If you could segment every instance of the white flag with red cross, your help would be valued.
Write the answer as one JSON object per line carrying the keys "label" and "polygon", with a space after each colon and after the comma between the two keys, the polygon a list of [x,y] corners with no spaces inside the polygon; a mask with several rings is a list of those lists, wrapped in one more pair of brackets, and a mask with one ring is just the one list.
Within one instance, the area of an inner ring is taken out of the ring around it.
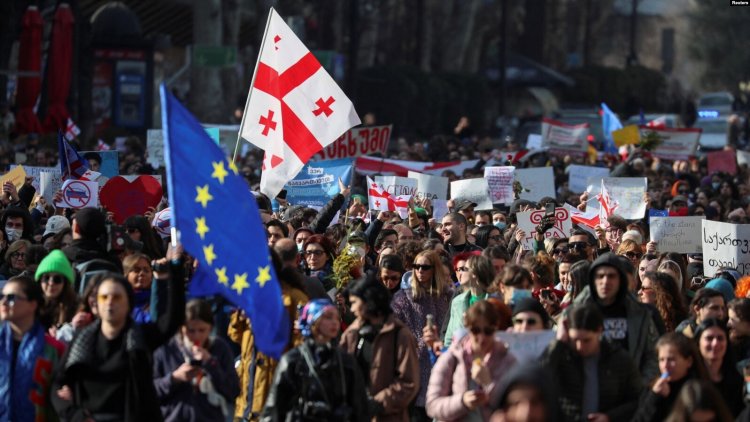
{"label": "white flag with red cross", "polygon": [[273,199],[287,182],[295,177],[309,159],[360,121],[352,103],[318,61],[272,8],[268,20],[253,81],[240,130],[241,137],[265,151],[260,188],[261,192]]}
{"label": "white flag with red cross", "polygon": [[600,192],[597,196],[598,202],[600,203],[599,218],[599,224],[605,228],[609,227],[608,219],[615,211],[619,205],[615,199],[611,197],[609,192],[603,180],[601,182],[601,188]]}
{"label": "white flag with red cross", "polygon": [[373,210],[388,211],[395,211],[399,214],[401,218],[408,218],[409,203],[411,196],[409,195],[393,196],[381,186],[376,183],[369,176],[367,177],[368,189],[368,199],[369,209]]}

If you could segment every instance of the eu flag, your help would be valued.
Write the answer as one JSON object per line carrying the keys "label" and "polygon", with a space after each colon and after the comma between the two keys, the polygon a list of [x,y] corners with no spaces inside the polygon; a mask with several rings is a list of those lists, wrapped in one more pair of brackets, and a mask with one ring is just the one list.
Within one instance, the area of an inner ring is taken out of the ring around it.
{"label": "eu flag", "polygon": [[282,303],[281,289],[276,277],[266,241],[266,235],[255,200],[233,162],[228,161],[224,153],[211,139],[199,122],[161,85],[162,119],[169,199],[172,212],[172,226],[179,230],[184,249],[199,261],[198,269],[191,281],[191,292],[196,295],[220,294],[245,311],[250,319],[258,350],[272,357],[279,358],[288,342],[289,320]]}

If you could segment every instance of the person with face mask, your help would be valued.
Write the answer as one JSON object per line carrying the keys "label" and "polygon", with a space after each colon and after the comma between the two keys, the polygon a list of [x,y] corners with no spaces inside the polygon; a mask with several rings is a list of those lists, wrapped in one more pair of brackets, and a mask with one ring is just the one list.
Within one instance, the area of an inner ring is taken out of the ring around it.
{"label": "person with face mask", "polygon": [[31,242],[33,239],[34,224],[28,211],[21,208],[12,207],[5,210],[5,211],[0,219],[0,224],[4,229],[8,242],[11,243],[22,238]]}

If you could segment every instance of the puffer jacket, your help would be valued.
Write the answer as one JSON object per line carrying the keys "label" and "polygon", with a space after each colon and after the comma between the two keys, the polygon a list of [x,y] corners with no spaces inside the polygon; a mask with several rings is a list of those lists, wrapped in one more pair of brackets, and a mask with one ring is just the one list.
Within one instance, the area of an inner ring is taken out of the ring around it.
{"label": "puffer jacket", "polygon": [[[231,315],[228,331],[228,338],[241,346],[239,363],[236,368],[240,382],[241,390],[235,402],[235,418],[246,420],[258,420],[270,389],[278,361],[264,354],[256,349],[254,336],[251,325],[248,319],[241,315],[240,311],[236,311]],[[282,282],[282,301],[289,314],[290,321],[297,321],[297,306],[307,304],[308,297],[301,291]],[[291,335],[287,350],[301,344],[301,335]]]}
{"label": "puffer jacket", "polygon": [[[478,388],[471,378],[471,369],[473,362],[470,336],[466,336],[456,342],[444,353],[440,356],[433,369],[429,382],[426,399],[427,415],[441,421],[461,421],[471,413],[463,404],[463,393]],[[516,359],[508,351],[505,345],[499,341],[495,341],[493,350],[485,358],[482,364],[489,368],[492,380],[490,384],[482,387],[490,398],[495,397],[499,384],[503,377],[516,363]],[[483,420],[488,421],[494,407],[488,404],[477,409]]]}

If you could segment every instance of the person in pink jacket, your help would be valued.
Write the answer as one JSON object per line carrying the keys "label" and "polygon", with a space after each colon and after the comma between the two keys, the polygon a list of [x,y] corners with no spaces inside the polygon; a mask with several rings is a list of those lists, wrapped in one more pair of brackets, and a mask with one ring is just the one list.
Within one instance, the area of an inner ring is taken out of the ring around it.
{"label": "person in pink jacket", "polygon": [[494,337],[498,328],[500,316],[495,307],[484,299],[471,306],[465,314],[465,325],[470,333],[451,345],[449,349],[439,357],[431,373],[426,398],[426,410],[428,415],[440,421],[488,421],[492,412],[488,402],[493,396],[503,376],[517,362],[503,343]]}

